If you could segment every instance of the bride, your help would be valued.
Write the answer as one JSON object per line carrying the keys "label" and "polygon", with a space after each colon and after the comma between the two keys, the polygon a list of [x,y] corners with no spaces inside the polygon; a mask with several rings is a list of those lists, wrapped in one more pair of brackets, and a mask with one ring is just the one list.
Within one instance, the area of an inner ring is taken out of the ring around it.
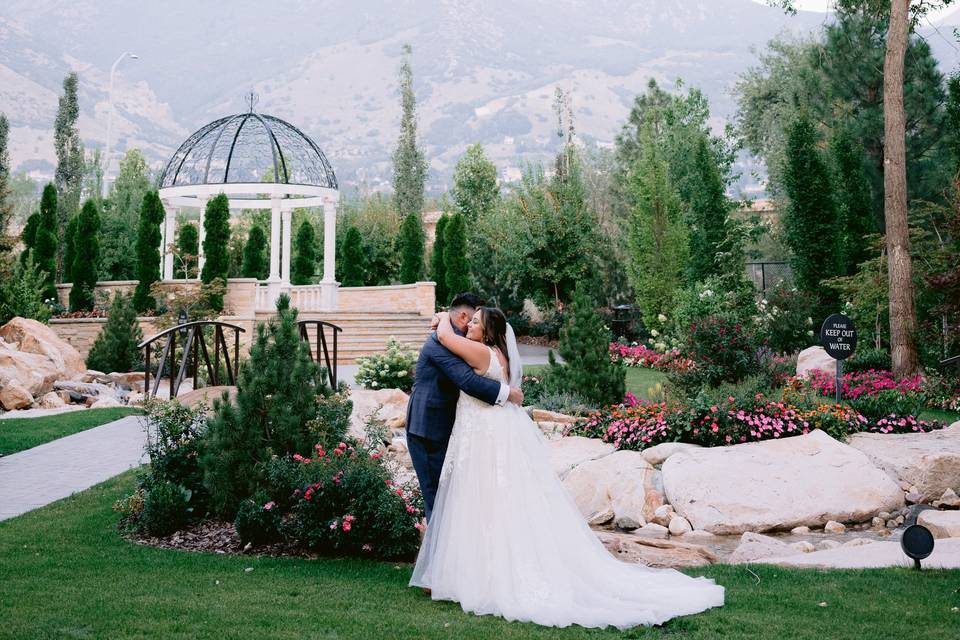
{"label": "bride", "polygon": [[[492,406],[461,393],[435,505],[410,584],[430,590],[433,599],[459,601],[464,611],[550,626],[619,627],[660,624],[674,617],[696,613],[724,604],[724,588],[705,578],[693,578],[672,569],[658,569],[620,562],[608,553],[587,524],[551,466],[548,451],[540,431],[520,406]],[[519,386],[522,367],[513,332],[499,308],[481,307],[472,318],[465,338],[456,334],[446,314],[441,314],[437,334],[440,342],[485,377]]]}

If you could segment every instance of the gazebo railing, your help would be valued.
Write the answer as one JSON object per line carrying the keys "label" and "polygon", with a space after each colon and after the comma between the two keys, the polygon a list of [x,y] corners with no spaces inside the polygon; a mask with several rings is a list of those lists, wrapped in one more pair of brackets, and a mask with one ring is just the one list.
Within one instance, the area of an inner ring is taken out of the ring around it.
{"label": "gazebo railing", "polygon": [[[217,321],[194,321],[172,327],[141,342],[137,347],[144,350],[144,369],[145,373],[144,388],[146,396],[155,396],[159,390],[165,366],[169,373],[171,399],[176,396],[182,383],[190,369],[189,365],[192,359],[193,387],[197,389],[197,382],[201,353],[211,386],[221,385],[220,374],[221,354],[225,368],[228,385],[236,385],[239,363],[239,335],[246,330],[236,325]],[[157,369],[157,373],[152,390],[150,386],[151,369],[151,355],[154,345],[165,339]],[[213,360],[212,363],[203,330],[208,327],[213,327]],[[233,330],[233,353],[232,360],[224,329]],[[177,348],[178,336],[185,334],[181,357],[178,365],[177,358]]]}
{"label": "gazebo railing", "polygon": [[[329,375],[331,388],[336,389],[338,384],[337,370],[338,348],[338,334],[342,332],[342,328],[329,322],[318,320],[303,320],[298,322],[300,336],[308,345],[311,359],[320,364],[325,365]],[[314,330],[315,342],[317,348],[315,354],[311,344],[309,330],[312,326]],[[327,327],[332,331],[332,355],[326,332]]]}

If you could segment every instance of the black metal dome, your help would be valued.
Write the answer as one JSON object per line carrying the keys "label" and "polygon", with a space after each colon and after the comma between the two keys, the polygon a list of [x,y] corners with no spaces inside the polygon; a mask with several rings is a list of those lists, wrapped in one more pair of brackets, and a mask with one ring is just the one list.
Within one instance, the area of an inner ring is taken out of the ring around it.
{"label": "black metal dome", "polygon": [[160,179],[160,188],[192,185],[271,182],[284,184],[338,188],[336,176],[325,155],[307,135],[284,120],[268,115],[259,114],[251,111],[222,118],[210,123],[188,137],[177,150],[165,167]]}

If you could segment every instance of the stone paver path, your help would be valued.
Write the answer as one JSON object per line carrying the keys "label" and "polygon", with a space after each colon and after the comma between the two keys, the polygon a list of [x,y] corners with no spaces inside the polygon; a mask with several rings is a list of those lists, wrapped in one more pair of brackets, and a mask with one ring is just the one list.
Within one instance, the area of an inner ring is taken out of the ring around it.
{"label": "stone paver path", "polygon": [[0,458],[0,520],[11,518],[86,489],[148,461],[143,449],[146,441],[145,421],[142,416],[128,416],[107,424],[93,428],[11,455]]}

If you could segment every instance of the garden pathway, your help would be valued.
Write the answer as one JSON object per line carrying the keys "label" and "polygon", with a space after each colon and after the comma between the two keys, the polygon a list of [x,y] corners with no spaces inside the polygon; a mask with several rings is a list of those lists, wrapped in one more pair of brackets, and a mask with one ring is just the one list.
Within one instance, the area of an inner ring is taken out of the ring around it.
{"label": "garden pathway", "polygon": [[0,458],[0,521],[25,513],[86,489],[148,461],[144,449],[146,439],[145,422],[143,416],[128,416],[107,424],[76,433],[21,452]]}

